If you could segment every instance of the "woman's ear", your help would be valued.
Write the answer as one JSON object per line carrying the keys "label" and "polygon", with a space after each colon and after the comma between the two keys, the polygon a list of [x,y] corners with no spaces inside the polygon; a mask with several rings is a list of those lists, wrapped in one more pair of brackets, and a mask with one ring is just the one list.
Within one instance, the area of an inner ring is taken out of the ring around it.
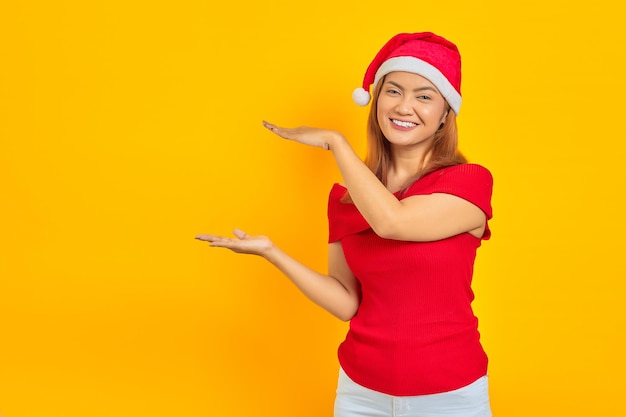
{"label": "woman's ear", "polygon": [[439,130],[443,128],[445,123],[446,118],[447,119],[450,109],[449,107],[444,113],[442,117],[441,122],[439,128]]}

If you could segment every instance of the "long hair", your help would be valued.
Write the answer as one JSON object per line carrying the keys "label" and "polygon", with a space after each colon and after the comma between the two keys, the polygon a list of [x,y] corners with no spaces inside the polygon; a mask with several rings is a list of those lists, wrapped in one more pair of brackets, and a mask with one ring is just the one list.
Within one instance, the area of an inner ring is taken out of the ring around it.
{"label": "long hair", "polygon": [[[458,141],[456,115],[450,108],[441,128],[435,133],[435,137],[431,147],[425,154],[424,158],[415,168],[415,174],[402,186],[401,193],[414,182],[425,175],[441,168],[466,163],[467,160],[458,149]],[[364,162],[383,184],[387,185],[387,173],[390,167],[392,159],[390,144],[384,135],[378,122],[377,113],[378,98],[384,82],[384,77],[378,84],[374,92],[369,115],[367,133],[367,154]]]}

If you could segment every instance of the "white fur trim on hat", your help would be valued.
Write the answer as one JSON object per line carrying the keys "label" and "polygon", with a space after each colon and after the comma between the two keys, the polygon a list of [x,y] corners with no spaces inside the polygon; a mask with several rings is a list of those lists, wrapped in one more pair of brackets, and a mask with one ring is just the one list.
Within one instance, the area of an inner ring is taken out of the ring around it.
{"label": "white fur trim on hat", "polygon": [[436,86],[458,117],[462,100],[461,96],[443,74],[434,66],[420,59],[409,56],[402,56],[388,59],[380,66],[376,73],[374,82],[372,88],[373,91],[381,79],[386,75],[392,72],[399,71],[414,73],[422,76],[429,80],[432,84]]}

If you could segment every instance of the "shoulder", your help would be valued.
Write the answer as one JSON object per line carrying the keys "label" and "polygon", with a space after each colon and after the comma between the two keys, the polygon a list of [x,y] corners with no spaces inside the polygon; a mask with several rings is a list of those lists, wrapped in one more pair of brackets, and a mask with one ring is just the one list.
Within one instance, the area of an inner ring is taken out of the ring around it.
{"label": "shoulder", "polygon": [[493,178],[491,172],[486,168],[481,165],[475,164],[460,164],[439,169],[422,177],[409,187],[403,196],[403,198],[415,195],[425,195],[438,193],[451,194],[471,202],[485,211],[490,219],[491,215],[491,201],[493,185]]}
{"label": "shoulder", "polygon": [[493,177],[490,171],[482,165],[469,163],[461,164],[442,168],[432,173],[433,174],[439,173],[439,177],[450,178],[469,178],[493,182]]}
{"label": "shoulder", "polygon": [[442,168],[425,175],[409,186],[405,194],[410,195],[417,193],[431,192],[436,192],[436,189],[455,187],[461,187],[461,188],[478,186],[491,188],[493,184],[493,177],[490,171],[482,165],[466,163]]}

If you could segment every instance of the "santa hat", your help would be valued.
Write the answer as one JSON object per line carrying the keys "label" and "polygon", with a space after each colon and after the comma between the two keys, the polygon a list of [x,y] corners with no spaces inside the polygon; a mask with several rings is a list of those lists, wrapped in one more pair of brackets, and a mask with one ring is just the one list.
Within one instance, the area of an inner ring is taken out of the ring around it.
{"label": "santa hat", "polygon": [[370,100],[369,86],[373,84],[372,92],[383,77],[391,72],[398,71],[410,72],[423,76],[435,85],[454,111],[458,115],[461,103],[460,85],[461,81],[461,59],[457,46],[438,35],[428,32],[420,33],[403,33],[395,36],[387,42],[377,54],[369,66],[365,74],[362,87],[357,88],[352,95],[354,101],[361,106],[367,105]]}

